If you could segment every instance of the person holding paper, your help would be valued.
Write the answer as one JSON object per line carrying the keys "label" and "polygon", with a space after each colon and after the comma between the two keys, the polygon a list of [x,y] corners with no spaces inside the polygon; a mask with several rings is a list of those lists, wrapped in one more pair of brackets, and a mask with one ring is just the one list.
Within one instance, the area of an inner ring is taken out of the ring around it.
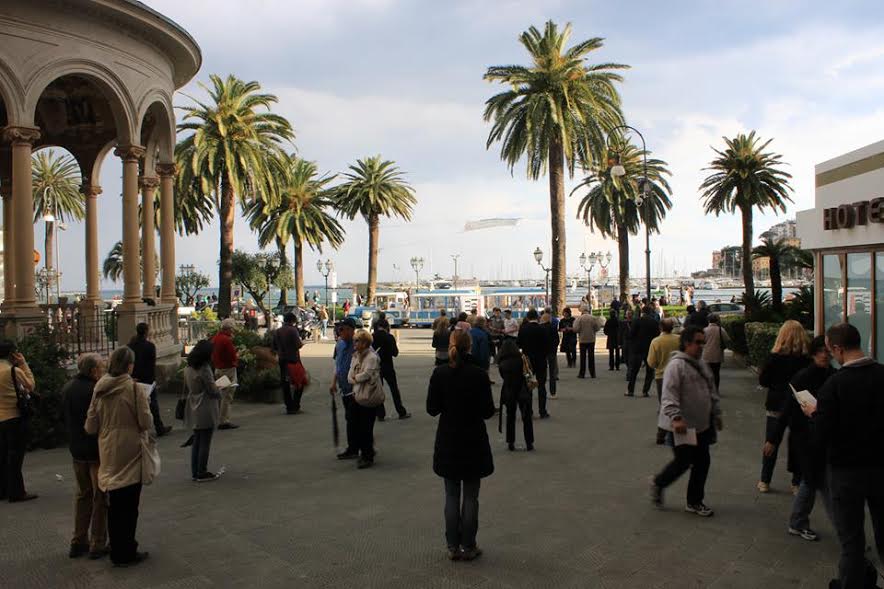
{"label": "person holding paper", "polygon": [[805,403],[801,409],[811,420],[811,431],[825,450],[834,522],[841,546],[838,581],[832,581],[829,586],[843,589],[858,589],[873,586],[878,574],[865,557],[865,507],[869,510],[879,558],[884,562],[884,426],[884,403],[882,399],[882,384],[884,380],[884,366],[867,356],[861,346],[861,336],[855,325],[843,323],[830,327],[826,333],[827,346],[841,369],[827,380],[819,391],[818,401]]}
{"label": "person holding paper", "polygon": [[127,345],[135,353],[135,362],[131,377],[138,383],[149,386],[149,404],[156,434],[158,438],[170,432],[173,427],[164,425],[161,416],[155,384],[156,360],[156,346],[149,339],[149,325],[143,322],[136,325],[136,333]]}
{"label": "person holding paper", "polygon": [[213,433],[219,422],[221,393],[216,385],[210,362],[213,346],[210,340],[200,340],[187,357],[187,366],[184,372],[184,379],[187,392],[184,421],[185,425],[193,429],[193,444],[191,450],[191,473],[193,482],[205,482],[217,480],[220,476],[208,471],[207,467]]}
{"label": "person holding paper", "polygon": [[790,458],[798,463],[802,476],[798,491],[794,498],[788,529],[789,534],[811,541],[817,540],[818,534],[810,528],[809,516],[814,506],[816,491],[820,491],[826,503],[827,510],[831,513],[828,497],[825,470],[825,454],[812,438],[808,419],[802,411],[802,404],[815,403],[816,395],[823,385],[835,372],[830,363],[831,358],[826,345],[824,336],[817,336],[811,343],[811,353],[812,363],[798,372],[793,378],[790,384],[792,394],[786,404],[777,426],[769,435],[763,449],[765,456],[774,451],[781,441],[786,428],[790,429]]}
{"label": "person holding paper", "polygon": [[713,376],[707,365],[701,360],[702,350],[705,343],[703,328],[692,325],[683,329],[680,335],[680,351],[674,353],[664,372],[662,399],[658,425],[674,435],[674,459],[650,481],[650,497],[654,505],[660,509],[663,505],[663,491],[689,469],[690,473],[685,511],[704,517],[713,516],[713,510],[704,504],[705,484],[710,466],[709,446],[716,441],[716,430],[722,430],[718,393],[715,388]]}
{"label": "person holding paper", "polygon": [[235,327],[235,321],[231,318],[227,318],[222,321],[220,330],[212,339],[213,348],[211,361],[214,368],[214,376],[216,380],[226,377],[230,385],[221,389],[220,422],[217,429],[222,430],[236,429],[240,427],[230,421],[230,410],[236,389],[237,379],[238,354],[232,338]]}

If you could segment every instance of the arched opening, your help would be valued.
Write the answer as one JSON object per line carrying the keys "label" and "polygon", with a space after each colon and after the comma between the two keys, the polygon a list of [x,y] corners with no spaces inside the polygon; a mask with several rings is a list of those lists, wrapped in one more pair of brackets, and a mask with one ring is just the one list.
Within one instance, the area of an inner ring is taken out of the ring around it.
{"label": "arched opening", "polygon": [[[63,268],[68,267],[72,269],[81,268],[82,264],[61,264],[62,238],[73,223],[80,223],[85,218],[85,197],[81,190],[83,173],[79,164],[71,152],[60,147],[45,147],[35,151],[32,156],[32,178],[34,223],[37,228],[35,237],[43,241],[42,253],[37,247],[43,261],[36,273],[36,284],[41,300],[47,304],[54,302],[62,303],[64,298],[61,281]],[[80,249],[71,247],[73,241],[82,241],[74,236],[65,246],[65,252]]]}

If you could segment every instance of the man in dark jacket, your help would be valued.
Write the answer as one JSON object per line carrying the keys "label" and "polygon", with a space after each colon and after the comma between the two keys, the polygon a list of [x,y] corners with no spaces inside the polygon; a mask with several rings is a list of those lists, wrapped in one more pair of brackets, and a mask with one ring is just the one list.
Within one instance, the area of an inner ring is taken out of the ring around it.
{"label": "man in dark jacket", "polygon": [[[604,326],[603,331],[607,338],[606,347],[609,353],[609,370],[613,371],[615,370],[619,371],[621,362],[621,345],[619,341],[620,330],[618,312],[614,307],[612,302],[610,313],[608,318]],[[619,303],[616,308],[619,309]]]}
{"label": "man in dark jacket", "polygon": [[[391,394],[399,419],[407,419],[411,416],[402,403],[400,391],[398,387],[397,378],[393,362],[393,358],[398,356],[399,352],[395,337],[390,332],[390,327],[387,319],[377,321],[375,327],[372,342],[372,347],[378,354],[380,361],[380,372],[381,378],[386,384]],[[386,415],[385,407],[382,403],[377,410],[379,420],[383,420]]]}
{"label": "man in dark jacket", "polygon": [[292,415],[300,412],[300,403],[303,390],[303,383],[292,382],[291,375],[291,368],[300,363],[300,349],[303,345],[299,332],[295,324],[296,320],[294,313],[290,312],[284,315],[284,324],[274,333],[273,342],[273,348],[277,354],[281,377],[284,400],[287,414]]}
{"label": "man in dark jacket", "polygon": [[[149,385],[155,385],[156,349],[155,344],[149,340],[149,325],[143,322],[136,325],[136,333],[127,346],[135,353],[135,362],[131,376],[138,383]],[[163,436],[171,431],[173,427],[164,425],[159,408],[156,388],[155,386],[150,390],[149,404],[157,436]]]}
{"label": "man in dark jacket", "polygon": [[809,400],[801,406],[804,413],[811,417],[812,431],[826,452],[834,523],[841,545],[841,556],[839,564],[839,581],[833,581],[829,586],[844,589],[858,589],[869,587],[868,580],[874,577],[865,558],[865,541],[864,518],[866,505],[870,514],[879,556],[884,561],[884,426],[884,399],[881,388],[884,378],[884,367],[867,356],[862,349],[860,333],[855,326],[843,323],[829,327],[826,334],[827,344],[841,369],[829,378],[820,390],[816,403]]}
{"label": "man in dark jacket", "polygon": [[539,414],[541,418],[548,418],[549,414],[546,409],[547,395],[546,387],[547,371],[547,358],[549,347],[549,340],[547,332],[539,323],[539,316],[537,310],[532,308],[526,314],[526,320],[521,327],[518,334],[517,344],[530,361],[538,384],[538,400]]}
{"label": "man in dark jacket", "polygon": [[63,412],[69,435],[69,449],[73,459],[73,466],[77,487],[75,506],[75,528],[68,555],[73,559],[88,552],[90,559],[99,559],[107,553],[107,498],[98,485],[99,454],[97,436],[88,435],[84,429],[88,409],[91,403],[94,387],[104,370],[103,361],[98,354],[91,353],[80,356],[78,360],[78,373],[63,389]]}
{"label": "man in dark jacket", "polygon": [[653,308],[648,305],[642,308],[641,317],[633,321],[630,331],[630,352],[628,389],[625,396],[634,397],[635,384],[639,370],[644,363],[646,369],[645,380],[642,391],[644,397],[648,397],[650,389],[654,382],[654,369],[647,364],[647,358],[651,343],[660,334],[659,323],[655,320]]}

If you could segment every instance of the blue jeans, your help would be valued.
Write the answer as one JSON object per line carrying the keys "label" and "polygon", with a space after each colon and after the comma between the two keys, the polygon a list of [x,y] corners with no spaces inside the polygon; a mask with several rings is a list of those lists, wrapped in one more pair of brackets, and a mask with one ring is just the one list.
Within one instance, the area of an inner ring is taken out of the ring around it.
{"label": "blue jeans", "polygon": [[193,429],[193,443],[191,449],[191,464],[192,478],[197,478],[198,476],[207,472],[207,466],[212,437],[214,429],[210,428],[207,429]]}
{"label": "blue jeans", "polygon": [[[460,548],[471,549],[476,547],[476,537],[478,529],[478,515],[479,505],[478,498],[480,487],[480,479],[462,481],[445,478],[444,482],[446,498],[445,505],[446,539],[449,550]],[[463,491],[463,498],[461,503],[461,491]]]}
{"label": "blue jeans", "polygon": [[819,492],[822,496],[824,507],[829,517],[830,521],[834,521],[832,515],[831,498],[828,491],[828,487],[824,482],[819,486],[809,483],[807,479],[801,481],[798,492],[793,499],[793,504],[789,522],[790,528],[801,530],[810,528],[810,522],[809,518],[815,503],[816,493]]}

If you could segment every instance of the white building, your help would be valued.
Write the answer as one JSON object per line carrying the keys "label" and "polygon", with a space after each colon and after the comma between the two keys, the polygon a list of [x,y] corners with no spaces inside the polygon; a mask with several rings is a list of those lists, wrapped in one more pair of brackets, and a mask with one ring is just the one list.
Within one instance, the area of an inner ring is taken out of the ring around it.
{"label": "white building", "polygon": [[815,208],[797,214],[798,235],[804,248],[814,252],[816,307],[816,333],[822,333],[831,325],[845,320],[855,325],[861,333],[864,349],[879,361],[884,360],[884,196],[881,189],[884,184],[884,140],[816,165]]}

